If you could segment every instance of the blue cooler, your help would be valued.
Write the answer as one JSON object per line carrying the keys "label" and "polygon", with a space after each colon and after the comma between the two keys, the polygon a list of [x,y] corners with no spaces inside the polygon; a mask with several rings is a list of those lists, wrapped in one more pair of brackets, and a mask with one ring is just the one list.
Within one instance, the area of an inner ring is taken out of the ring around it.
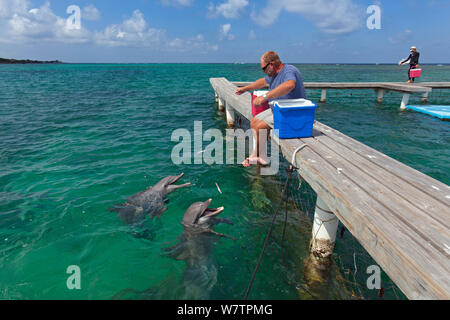
{"label": "blue cooler", "polygon": [[279,138],[287,139],[290,138],[296,138],[311,137],[315,115],[316,105],[310,101],[305,99],[286,99],[282,100],[277,100],[273,101],[274,107],[273,106],[274,128],[275,130],[279,130],[278,133]]}

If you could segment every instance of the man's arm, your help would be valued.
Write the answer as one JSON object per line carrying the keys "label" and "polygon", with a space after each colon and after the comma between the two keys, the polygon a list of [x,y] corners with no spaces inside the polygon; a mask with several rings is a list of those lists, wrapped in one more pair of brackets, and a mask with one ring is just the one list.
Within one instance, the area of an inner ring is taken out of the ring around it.
{"label": "man's arm", "polygon": [[265,79],[266,78],[261,78],[250,84],[244,87],[237,88],[236,92],[234,92],[238,95],[240,95],[248,91],[260,89],[265,87],[266,85],[267,87],[267,83]]}
{"label": "man's arm", "polygon": [[266,96],[267,98],[267,100],[274,99],[287,94],[291,92],[296,86],[296,82],[293,80],[288,80],[280,85],[274,89],[268,92]]}
{"label": "man's arm", "polygon": [[296,82],[293,80],[288,80],[266,94],[266,99],[262,96],[257,97],[254,101],[254,105],[260,105],[266,101],[271,100],[269,99],[274,99],[287,94],[291,92],[296,86]]}
{"label": "man's arm", "polygon": [[407,61],[411,59],[412,55],[410,54],[406,59],[400,62],[399,61],[399,66],[406,62]]}

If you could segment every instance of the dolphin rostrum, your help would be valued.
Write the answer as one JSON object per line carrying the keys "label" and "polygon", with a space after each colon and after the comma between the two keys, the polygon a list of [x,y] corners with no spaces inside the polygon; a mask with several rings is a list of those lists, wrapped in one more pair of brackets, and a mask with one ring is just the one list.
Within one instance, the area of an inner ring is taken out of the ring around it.
{"label": "dolphin rostrum", "polygon": [[126,202],[114,206],[110,211],[118,212],[118,216],[127,224],[135,224],[144,220],[147,214],[152,218],[159,216],[168,208],[164,206],[168,202],[166,199],[167,195],[177,189],[190,186],[192,184],[188,183],[177,185],[174,184],[183,177],[184,173],[182,173],[177,176],[169,176],[164,178],[153,186],[128,198]]}
{"label": "dolphin rostrum", "polygon": [[233,224],[230,220],[217,217],[224,209],[224,207],[216,208],[209,208],[212,198],[204,202],[197,202],[191,205],[185,213],[181,223],[184,227],[184,231],[179,238],[180,242],[174,246],[166,249],[168,256],[177,260],[184,260],[186,264],[186,268],[184,276],[184,299],[209,299],[209,293],[217,281],[217,270],[216,263],[212,251],[213,243],[217,236],[233,238],[216,232],[212,229],[215,224],[222,223]]}

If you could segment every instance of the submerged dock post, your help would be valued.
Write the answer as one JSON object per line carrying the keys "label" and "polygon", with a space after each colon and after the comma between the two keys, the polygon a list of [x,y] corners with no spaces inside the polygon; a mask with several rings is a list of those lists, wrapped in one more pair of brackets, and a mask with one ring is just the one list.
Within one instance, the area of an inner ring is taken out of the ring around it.
{"label": "submerged dock post", "polygon": [[218,97],[218,110],[223,112],[225,109],[225,102],[222,98]]}
{"label": "submerged dock post", "polygon": [[384,95],[384,90],[382,89],[378,89],[376,90],[377,96],[377,103],[382,103]]}
{"label": "submerged dock post", "polygon": [[327,91],[326,89],[322,89],[321,91],[321,95],[320,102],[326,102],[326,97]]}
{"label": "submerged dock post", "polygon": [[405,110],[409,100],[410,94],[408,93],[404,93],[401,103],[400,108],[401,110]]}
{"label": "submerged dock post", "polygon": [[325,258],[329,257],[332,253],[334,249],[335,242],[339,220],[329,208],[323,200],[318,196],[316,204],[315,213],[313,221],[313,226],[311,244],[311,251],[316,257]]}
{"label": "submerged dock post", "polygon": [[235,110],[227,103],[225,103],[226,117],[227,121],[227,125],[230,127],[234,127],[235,125]]}

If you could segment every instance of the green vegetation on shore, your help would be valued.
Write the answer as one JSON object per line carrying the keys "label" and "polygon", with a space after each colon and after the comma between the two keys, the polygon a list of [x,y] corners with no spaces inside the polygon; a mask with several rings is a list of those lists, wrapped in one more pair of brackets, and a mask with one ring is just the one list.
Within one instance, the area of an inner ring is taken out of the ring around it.
{"label": "green vegetation on shore", "polygon": [[44,61],[32,60],[26,59],[28,60],[22,60],[10,59],[0,58],[0,64],[61,64],[62,62],[58,60],[52,61]]}

